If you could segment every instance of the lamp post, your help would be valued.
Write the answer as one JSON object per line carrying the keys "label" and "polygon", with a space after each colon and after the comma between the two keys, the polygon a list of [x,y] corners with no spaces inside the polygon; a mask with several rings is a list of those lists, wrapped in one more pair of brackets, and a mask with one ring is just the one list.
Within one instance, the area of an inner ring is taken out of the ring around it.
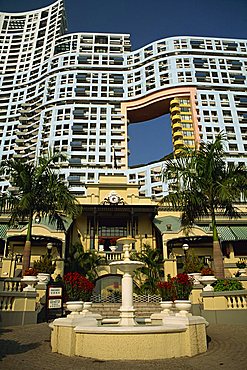
{"label": "lamp post", "polygon": [[185,244],[182,245],[182,248],[184,252],[185,260],[186,262],[187,258],[187,254],[189,247],[189,245],[185,243]]}
{"label": "lamp post", "polygon": [[41,222],[41,218],[39,214],[38,213],[35,217],[35,223],[39,224]]}
{"label": "lamp post", "polygon": [[47,246],[48,258],[50,259],[51,258],[51,254],[53,245],[52,243],[48,243]]}

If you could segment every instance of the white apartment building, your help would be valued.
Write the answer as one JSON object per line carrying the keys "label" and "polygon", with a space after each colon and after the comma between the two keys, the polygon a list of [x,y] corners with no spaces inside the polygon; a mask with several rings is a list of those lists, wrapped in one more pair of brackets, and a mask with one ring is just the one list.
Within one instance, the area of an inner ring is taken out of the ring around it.
{"label": "white apartment building", "polygon": [[[0,160],[16,157],[34,159],[50,150],[58,150],[68,155],[68,161],[60,163],[61,174],[68,182],[73,193],[84,196],[87,184],[98,183],[100,174],[126,175],[131,183],[139,183],[141,196],[158,198],[167,191],[166,184],[162,183],[160,173],[163,163],[162,161],[135,168],[128,168],[128,125],[152,119],[168,113],[171,117],[172,137],[175,156],[184,145],[194,148],[197,142],[212,140],[221,130],[227,134],[227,162],[247,162],[247,40],[183,36],[161,39],[135,51],[131,51],[130,34],[89,33],[66,33],[66,20],[63,0],[57,0],[51,5],[37,10],[21,13],[0,13]],[[4,192],[9,183],[2,181],[1,186]]]}

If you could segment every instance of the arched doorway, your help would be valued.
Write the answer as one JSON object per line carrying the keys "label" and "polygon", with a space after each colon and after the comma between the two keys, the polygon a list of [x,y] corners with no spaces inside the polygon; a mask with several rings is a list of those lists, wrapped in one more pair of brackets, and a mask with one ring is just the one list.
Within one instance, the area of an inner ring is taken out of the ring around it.
{"label": "arched doorway", "polygon": [[104,301],[116,303],[120,302],[121,298],[121,290],[122,286],[121,283],[122,279],[122,275],[116,274],[108,274],[110,275],[105,275],[98,278],[96,282],[94,291],[96,298],[96,300],[100,301]]}

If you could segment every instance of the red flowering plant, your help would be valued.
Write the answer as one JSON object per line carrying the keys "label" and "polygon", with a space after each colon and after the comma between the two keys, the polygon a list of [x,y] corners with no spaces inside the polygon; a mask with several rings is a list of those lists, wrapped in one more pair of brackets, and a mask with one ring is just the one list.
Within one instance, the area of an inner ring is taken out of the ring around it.
{"label": "red flowering plant", "polygon": [[111,238],[110,240],[110,244],[111,246],[115,246],[116,244],[117,238]]}
{"label": "red flowering plant", "polygon": [[65,292],[66,300],[69,301],[89,301],[91,297],[94,286],[95,285],[91,282],[85,277],[77,272],[70,272],[66,274],[65,274],[63,278],[65,288]]}
{"label": "red flowering plant", "polygon": [[189,296],[193,288],[193,278],[192,278],[185,273],[180,273],[175,277],[171,279],[171,281],[173,285],[174,286],[176,299],[181,300],[188,300],[189,298]]}
{"label": "red flowering plant", "polygon": [[37,276],[38,272],[36,269],[29,267],[31,268],[27,268],[24,273],[23,276]]}
{"label": "red flowering plant", "polygon": [[212,276],[214,275],[214,271],[209,267],[204,267],[201,271],[201,275],[204,276]]}
{"label": "red flowering plant", "polygon": [[173,301],[176,299],[175,294],[174,286],[172,280],[170,279],[167,280],[169,281],[161,281],[157,283],[157,287],[160,294],[162,298],[162,301]]}

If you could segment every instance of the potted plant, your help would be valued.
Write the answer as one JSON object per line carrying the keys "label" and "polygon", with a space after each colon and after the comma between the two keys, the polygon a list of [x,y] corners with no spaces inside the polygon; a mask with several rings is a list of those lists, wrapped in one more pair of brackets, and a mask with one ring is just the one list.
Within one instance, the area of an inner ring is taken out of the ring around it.
{"label": "potted plant", "polygon": [[54,273],[56,267],[56,263],[52,261],[52,259],[47,255],[43,256],[45,257],[41,257],[41,259],[36,261],[34,261],[34,268],[37,270],[38,274],[37,276],[39,280],[39,283],[43,284],[47,284],[48,283],[50,279],[50,275]]}
{"label": "potted plant", "polygon": [[214,272],[211,268],[207,267],[206,267],[202,269],[201,274],[201,278],[199,278],[200,283],[201,283],[206,286],[202,289],[205,291],[213,291],[214,289],[212,285],[216,280],[217,282],[217,280],[214,276]]}
{"label": "potted plant", "polygon": [[33,268],[29,267],[31,268],[26,269],[23,275],[23,276],[27,277],[28,276],[37,276],[38,271],[34,268]]}
{"label": "potted plant", "polygon": [[116,238],[112,238],[111,240],[110,238],[110,246],[109,247],[112,252],[115,252],[117,248],[116,243],[117,238],[116,240]]}
{"label": "potted plant", "polygon": [[201,275],[201,271],[204,266],[204,262],[200,258],[196,256],[192,253],[188,253],[188,251],[185,257],[184,270],[185,273],[190,275],[194,280],[194,284],[196,285],[199,284],[199,278]]}
{"label": "potted plant", "polygon": [[172,282],[174,287],[175,295],[176,298],[174,302],[175,306],[179,311],[179,315],[184,316],[186,316],[191,307],[191,302],[189,299],[190,294],[193,288],[193,280],[189,275],[185,273],[182,273],[171,279]]}
{"label": "potted plant", "polygon": [[23,289],[23,291],[35,291],[35,285],[36,285],[38,281],[37,274],[37,270],[34,268],[29,268],[27,269],[26,269],[21,280],[22,282],[26,284],[26,285]]}
{"label": "potted plant", "polygon": [[105,251],[104,250],[104,240],[105,239],[101,238],[98,240],[99,250],[101,252]]}
{"label": "potted plant", "polygon": [[209,267],[204,267],[201,271],[201,276],[214,276],[214,271]]}
{"label": "potted plant", "polygon": [[169,312],[173,305],[173,301],[175,300],[175,292],[173,283],[172,278],[171,280],[168,276],[168,281],[161,281],[157,283],[157,287],[162,299],[161,304],[162,310],[163,308],[163,313],[169,313]]}
{"label": "potted plant", "polygon": [[241,260],[239,260],[236,264],[236,265],[239,270],[238,272],[240,276],[244,276],[246,271],[246,265],[245,261]]}
{"label": "potted plant", "polygon": [[94,286],[95,285],[85,277],[77,272],[70,272],[64,275],[63,279],[65,290],[66,303],[68,310],[72,312],[72,314],[82,311],[83,306],[83,302],[91,301],[90,300]]}

